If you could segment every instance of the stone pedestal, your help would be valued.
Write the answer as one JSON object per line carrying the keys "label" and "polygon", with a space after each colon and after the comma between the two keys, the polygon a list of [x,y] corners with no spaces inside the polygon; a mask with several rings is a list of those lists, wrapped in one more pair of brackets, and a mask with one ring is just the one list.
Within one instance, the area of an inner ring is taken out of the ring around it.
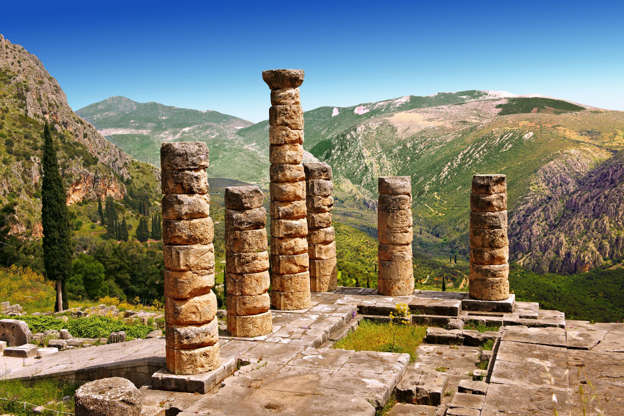
{"label": "stone pedestal", "polygon": [[332,169],[327,163],[305,163],[304,167],[306,178],[306,197],[308,232],[307,240],[310,265],[310,287],[313,292],[323,292],[335,290],[337,286],[337,267],[335,233],[332,223],[333,196]]}
{"label": "stone pedestal", "polygon": [[253,337],[269,334],[272,330],[272,319],[270,310],[270,299],[268,291],[270,285],[268,249],[266,227],[266,211],[263,205],[264,195],[258,186],[233,186],[225,189],[226,276],[227,300],[227,325],[230,335],[240,337]]}
{"label": "stone pedestal", "polygon": [[303,70],[272,70],[263,72],[263,78],[271,90],[271,107],[269,113],[270,168],[271,226],[271,303],[274,308],[284,310],[306,309],[310,304],[309,262],[307,239],[308,231],[306,215],[306,185],[303,164],[303,115],[298,87],[302,84],[304,75]]}
{"label": "stone pedestal", "polygon": [[509,250],[507,227],[507,201],[506,176],[498,174],[486,175],[478,174],[473,177],[471,197],[470,244],[470,280],[469,284],[470,298],[488,301],[501,301],[509,298],[509,284],[508,280],[509,268],[508,262]]}
{"label": "stone pedestal", "polygon": [[378,182],[379,195],[378,212],[378,259],[379,263],[378,282],[378,292],[383,295],[394,296],[401,296],[413,294],[414,284],[412,260],[412,250],[411,245],[413,237],[411,201],[411,177],[405,177],[379,177]]}
{"label": "stone pedestal", "polygon": [[197,142],[183,143],[164,143],[161,148],[162,189],[163,195],[162,204],[164,255],[165,271],[164,275],[166,334],[166,357],[167,369],[173,374],[196,374],[212,370],[219,366],[218,325],[216,317],[217,301],[212,289],[215,283],[214,269],[213,222],[209,215],[209,200],[206,170],[208,166],[208,147],[203,143]]}

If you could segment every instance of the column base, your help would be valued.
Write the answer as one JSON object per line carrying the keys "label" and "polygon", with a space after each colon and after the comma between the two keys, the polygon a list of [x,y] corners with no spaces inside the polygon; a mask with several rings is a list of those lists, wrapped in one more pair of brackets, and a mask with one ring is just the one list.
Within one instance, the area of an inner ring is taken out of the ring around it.
{"label": "column base", "polygon": [[476,299],[466,298],[462,300],[462,310],[470,311],[491,312],[500,312],[509,313],[513,312],[514,307],[515,303],[515,294],[510,294],[509,298],[504,300],[496,301],[480,300]]}
{"label": "column base", "polygon": [[224,361],[214,370],[202,373],[191,375],[176,375],[163,368],[154,373],[151,378],[152,388],[156,390],[161,390],[204,394],[209,392],[223,381],[227,377],[233,374],[237,368],[238,358],[231,358]]}

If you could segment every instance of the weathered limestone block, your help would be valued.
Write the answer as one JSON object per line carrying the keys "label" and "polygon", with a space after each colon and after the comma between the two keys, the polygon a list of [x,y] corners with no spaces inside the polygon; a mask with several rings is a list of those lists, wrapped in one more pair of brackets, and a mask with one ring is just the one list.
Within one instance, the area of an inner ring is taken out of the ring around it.
{"label": "weathered limestone block", "polygon": [[75,391],[75,416],[140,416],[143,399],[142,393],[135,387],[133,383],[126,379],[118,377],[113,377],[92,381],[84,384]]}
{"label": "weathered limestone block", "polygon": [[214,236],[214,225],[211,217],[203,218],[189,220],[163,220],[163,240],[165,244],[178,245],[212,244]]}
{"label": "weathered limestone block", "polygon": [[196,270],[207,271],[214,272],[214,248],[213,244],[206,244],[204,245],[165,245],[163,252],[165,268],[169,270],[179,271]]}
{"label": "weathered limestone block", "polygon": [[329,227],[320,229],[313,230],[309,230],[308,239],[308,244],[326,244],[335,241],[335,231],[333,227]]}
{"label": "weathered limestone block", "polygon": [[300,106],[300,94],[298,88],[283,88],[281,89],[272,89],[271,94],[271,105],[295,105]]}
{"label": "weathered limestone block", "polygon": [[309,279],[307,285],[307,289],[301,292],[281,292],[274,290],[271,291],[271,304],[275,309],[284,310],[294,310],[303,309],[309,307],[311,303],[310,286]]}
{"label": "weathered limestone block", "polygon": [[321,162],[309,162],[304,164],[306,180],[310,181],[322,179],[331,181],[333,176],[331,166],[325,163]]}
{"label": "weathered limestone block", "polygon": [[308,179],[307,182],[307,194],[316,196],[327,197],[331,196],[333,191],[333,183],[331,180],[321,179]]}
{"label": "weathered limestone block", "polygon": [[163,219],[179,220],[184,219],[190,219],[205,218],[209,216],[210,212],[210,201],[208,195],[194,194],[168,194],[163,197],[162,202],[162,215]]}
{"label": "weathered limestone block", "polygon": [[307,271],[309,266],[309,259],[308,252],[300,254],[287,255],[273,254],[272,257],[272,272],[280,275],[301,273]]}
{"label": "weathered limestone block", "polygon": [[9,347],[24,345],[29,343],[32,338],[32,334],[27,323],[21,320],[9,319],[2,319],[0,322],[0,341],[6,341]]}
{"label": "weathered limestone block", "polygon": [[227,273],[226,278],[227,282],[226,287],[227,291],[227,295],[242,296],[260,295],[268,291],[270,284],[270,276],[268,270],[263,272],[242,274]]}
{"label": "weathered limestone block", "polygon": [[165,316],[167,324],[184,326],[187,325],[207,324],[215,318],[217,309],[217,298],[211,290],[209,293],[191,298],[181,300],[166,297],[165,312]]}
{"label": "weathered limestone block", "polygon": [[272,255],[290,255],[306,253],[308,250],[308,242],[305,237],[291,238],[281,238],[275,237],[271,239],[271,251]]}
{"label": "weathered limestone block", "polygon": [[331,196],[320,196],[308,195],[306,200],[306,204],[307,210],[318,213],[329,212],[333,209],[334,202],[334,198]]}
{"label": "weathered limestone block", "polygon": [[272,124],[269,128],[270,145],[297,144],[303,144],[304,139],[304,135],[303,130],[295,130],[285,126],[272,126]]}
{"label": "weathered limestone block", "polygon": [[271,200],[274,201],[290,202],[295,201],[305,201],[306,192],[304,180],[297,182],[286,182],[282,183],[272,182],[270,185],[270,190]]}
{"label": "weathered limestone block", "polygon": [[255,185],[247,185],[245,186],[238,186],[228,187],[225,196],[225,206],[230,209],[240,211],[248,210],[262,207],[264,199],[264,195],[260,188]]}
{"label": "weathered limestone block", "polygon": [[272,285],[272,291],[285,292],[304,292],[309,286],[310,276],[308,271],[302,273],[287,275],[277,275],[273,276]]}
{"label": "weathered limestone block", "polygon": [[379,261],[378,276],[378,292],[384,295],[397,296],[413,294],[414,286],[411,245],[413,238],[411,199],[411,177],[405,176],[403,177],[380,177],[378,181],[379,198],[378,211],[378,257]]}
{"label": "weathered limestone block", "polygon": [[297,88],[303,83],[304,77],[304,71],[299,69],[277,69],[275,70],[267,70],[262,72],[263,79],[267,84],[271,90],[280,89],[286,89]]}
{"label": "weathered limestone block", "polygon": [[297,238],[298,237],[307,237],[308,229],[307,224],[307,220],[304,218],[300,219],[296,219],[292,220],[286,219],[278,219],[272,220],[271,225],[271,233],[272,237],[284,238],[285,237]]}
{"label": "weathered limestone block", "polygon": [[220,365],[219,343],[214,345],[192,349],[177,349],[170,347],[166,347],[166,355],[167,369],[174,374],[196,374],[213,370]]}
{"label": "weathered limestone block", "polygon": [[199,325],[183,326],[167,325],[166,330],[166,339],[167,345],[171,346],[175,349],[191,349],[214,345],[218,342],[218,320],[216,318],[207,324]]}
{"label": "weathered limestone block", "polygon": [[173,142],[161,144],[161,170],[188,170],[205,169],[209,167],[209,154],[207,145],[202,142]]}
{"label": "weathered limestone block", "polygon": [[336,257],[336,245],[335,240],[331,242],[326,244],[310,244],[308,250],[309,255],[310,259],[330,259]]}
{"label": "weathered limestone block", "polygon": [[300,106],[294,105],[272,105],[269,110],[269,123],[274,126],[283,126],[297,130],[303,130],[304,125],[303,112]]}
{"label": "weathered limestone block", "polygon": [[332,226],[332,216],[331,212],[319,212],[321,213],[313,212],[309,212],[307,216],[309,229],[315,229],[328,228]]}
{"label": "weathered limestone block", "polygon": [[227,314],[238,316],[257,315],[269,311],[270,307],[270,298],[268,293],[264,293],[259,295],[241,296],[231,295],[233,296],[227,296]]}
{"label": "weathered limestone block", "polygon": [[214,271],[183,271],[165,270],[164,275],[164,284],[165,296],[177,299],[186,299],[208,293],[215,285],[215,278]]}
{"label": "weathered limestone block", "polygon": [[237,230],[241,231],[248,230],[264,229],[266,222],[266,211],[264,207],[250,209],[242,211],[239,211],[231,209],[226,209],[225,219],[228,224],[228,228],[232,231]]}
{"label": "weathered limestone block", "polygon": [[333,273],[329,275],[318,275],[310,278],[310,285],[311,291],[316,292],[321,292],[332,291],[337,288],[337,273]]}
{"label": "weathered limestone block", "polygon": [[324,259],[310,259],[310,273],[316,276],[330,276],[337,273],[337,261],[335,257],[334,258]]}
{"label": "weathered limestone block", "polygon": [[[303,159],[303,146],[300,144],[285,144],[283,145],[270,145],[270,155],[269,159],[272,164],[291,164],[296,165],[301,163]],[[286,177],[281,181],[287,181],[288,177]]]}
{"label": "weathered limestone block", "polygon": [[234,252],[257,252],[266,251],[268,247],[267,233],[265,228],[257,229],[239,231],[235,230],[226,232],[226,246]]}
{"label": "weathered limestone block", "polygon": [[285,202],[275,201],[271,201],[271,215],[273,219],[295,219],[306,218],[307,211],[306,210],[306,200],[299,200],[297,201]]}
{"label": "weathered limestone block", "polygon": [[296,182],[305,181],[305,174],[303,166],[299,164],[294,164],[276,163],[271,165],[270,170],[270,178],[272,182]]}
{"label": "weathered limestone block", "polygon": [[269,269],[269,256],[266,251],[262,252],[236,253],[228,251],[226,254],[226,271],[229,273],[243,274],[244,273],[255,273],[264,271]]}
{"label": "weathered limestone block", "polygon": [[166,195],[169,194],[207,194],[209,191],[209,187],[207,179],[207,172],[203,169],[198,170],[183,170],[179,171],[175,170],[162,170],[162,193]]}
{"label": "weathered limestone block", "polygon": [[228,314],[227,319],[228,332],[233,336],[240,337],[254,337],[269,334],[272,332],[272,320],[271,311],[255,315],[241,316],[232,315]]}
{"label": "weathered limestone block", "polygon": [[472,185],[470,227],[470,279],[469,288],[470,296],[475,299],[493,301],[509,299],[509,292],[508,273],[509,243],[507,233],[508,220],[507,211],[506,179],[505,175],[474,175]]}

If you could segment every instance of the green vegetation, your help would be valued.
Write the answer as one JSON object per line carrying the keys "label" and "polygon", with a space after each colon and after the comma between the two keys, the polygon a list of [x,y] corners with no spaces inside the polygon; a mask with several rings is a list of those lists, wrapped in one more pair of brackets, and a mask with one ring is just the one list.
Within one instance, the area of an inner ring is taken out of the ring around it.
{"label": "green vegetation", "polygon": [[8,268],[0,268],[0,298],[4,301],[8,301],[12,304],[20,304],[26,312],[49,311],[53,309],[55,294],[54,285],[51,281],[47,281],[41,274],[33,271],[29,268],[24,268],[14,265]]}
{"label": "green vegetation", "polygon": [[580,111],[586,108],[565,101],[547,98],[535,97],[519,97],[517,98],[510,98],[507,103],[500,104],[496,107],[501,109],[498,115],[545,112],[559,114],[567,112]]}
{"label": "green vegetation", "polygon": [[20,416],[29,416],[33,414],[32,409],[37,406],[43,406],[49,410],[42,413],[45,415],[58,415],[57,411],[70,413],[74,411],[74,402],[73,395],[79,385],[65,381],[47,380],[41,380],[30,382],[12,381],[0,381],[0,398],[8,400],[0,400],[0,412]]}
{"label": "green vegetation", "polygon": [[484,350],[489,350],[489,351],[493,350],[494,345],[494,341],[493,339],[489,339],[480,347]]}
{"label": "green vegetation", "polygon": [[364,319],[359,322],[358,328],[334,344],[334,348],[341,349],[361,351],[374,351],[385,352],[406,353],[410,355],[411,362],[416,359],[416,349],[422,342],[426,334],[426,327],[410,325],[379,323],[374,322]]}
{"label": "green vegetation", "polygon": [[61,311],[67,307],[67,297],[64,288],[65,282],[71,269],[72,250],[71,245],[71,234],[66,203],[66,196],[59,170],[55,146],[47,123],[43,131],[44,140],[43,169],[42,202],[43,247],[45,274],[48,279],[56,282],[56,296],[55,311]]}
{"label": "green vegetation", "polygon": [[464,329],[471,330],[477,330],[477,331],[482,333],[490,331],[497,332],[500,328],[499,326],[493,325],[488,325],[481,323],[476,323],[469,321],[464,324]]}
{"label": "green vegetation", "polygon": [[394,392],[393,392],[389,399],[386,403],[383,408],[379,409],[376,409],[376,411],[375,415],[378,416],[386,416],[390,411],[397,403],[396,396]]}

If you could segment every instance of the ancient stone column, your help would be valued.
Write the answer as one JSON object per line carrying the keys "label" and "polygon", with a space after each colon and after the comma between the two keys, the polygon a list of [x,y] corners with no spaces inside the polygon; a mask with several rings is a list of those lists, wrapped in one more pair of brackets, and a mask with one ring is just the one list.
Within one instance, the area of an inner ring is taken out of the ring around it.
{"label": "ancient stone column", "polygon": [[208,148],[203,142],[165,143],[161,148],[162,189],[163,194],[162,205],[165,276],[166,361],[168,370],[175,374],[195,374],[215,369],[220,363],[218,339],[217,301],[212,289],[215,283],[214,267],[213,222],[209,215],[209,200],[206,168],[208,167]]}
{"label": "ancient stone column", "polygon": [[225,192],[226,284],[227,292],[227,325],[229,333],[233,336],[244,337],[253,337],[267,334],[272,331],[272,319],[270,310],[270,299],[268,291],[270,285],[269,264],[266,224],[266,211],[263,205],[264,195],[257,185],[226,187]]}
{"label": "ancient stone column", "polygon": [[509,252],[507,228],[507,211],[506,176],[498,174],[486,175],[473,175],[471,199],[470,240],[470,274],[469,291],[472,298],[491,301],[504,300],[509,297],[509,286],[508,277],[509,269],[508,260]]}
{"label": "ancient stone column", "polygon": [[271,303],[274,308],[284,310],[304,309],[310,305],[310,287],[307,236],[308,232],[306,214],[306,185],[303,164],[303,115],[298,87],[303,83],[304,70],[271,70],[262,72],[263,78],[271,90],[271,107],[269,112],[270,168],[271,226]]}
{"label": "ancient stone column", "polygon": [[308,251],[310,262],[310,286],[312,292],[323,292],[335,290],[337,285],[337,271],[335,233],[332,223],[333,196],[332,169],[327,163],[304,163],[306,179],[306,196],[308,231]]}
{"label": "ancient stone column", "polygon": [[413,236],[411,202],[411,178],[407,176],[398,176],[396,177],[379,177],[378,182],[379,199],[378,208],[378,258],[379,262],[378,281],[378,292],[383,295],[394,296],[411,295],[414,290],[414,285],[412,259],[412,244]]}

